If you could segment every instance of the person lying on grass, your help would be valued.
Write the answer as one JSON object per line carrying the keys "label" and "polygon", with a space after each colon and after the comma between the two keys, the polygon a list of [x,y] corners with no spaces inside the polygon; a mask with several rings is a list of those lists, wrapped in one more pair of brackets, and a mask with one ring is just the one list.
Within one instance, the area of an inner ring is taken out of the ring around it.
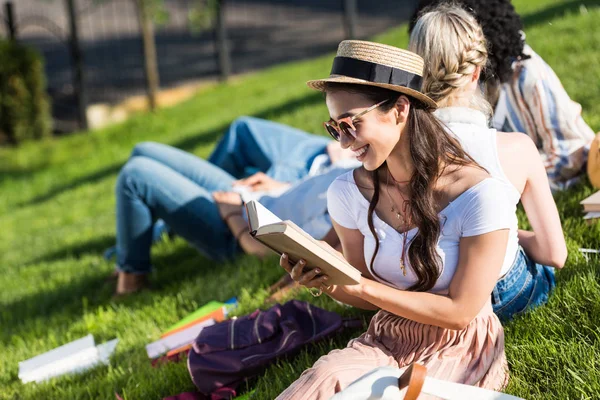
{"label": "person lying on grass", "polygon": [[[594,133],[581,116],[582,107],[571,99],[553,70],[525,41],[522,21],[509,0],[456,0],[455,2],[473,15],[482,27],[489,46],[489,67],[481,72],[479,81],[484,89],[487,98],[494,108],[493,127],[503,132],[522,132],[531,138],[537,147],[553,190],[560,190],[568,187],[585,173],[591,143],[594,138]],[[420,0],[409,25],[409,33],[413,30],[419,16],[431,7],[448,2],[448,0]],[[590,175],[590,180],[600,186],[600,157],[590,157],[590,161],[595,165],[588,165],[588,171],[595,171],[597,176]]]}
{"label": "person lying on grass", "polygon": [[242,252],[264,256],[269,250],[248,235],[247,224],[240,194],[233,191],[244,186],[248,196],[259,198],[262,204],[283,219],[290,219],[310,234],[334,246],[337,242],[327,211],[326,192],[329,185],[336,177],[361,163],[351,159],[351,152],[343,150],[326,138],[308,134],[287,126],[255,118],[245,117],[235,121],[218,144],[208,161],[167,145],[147,142],[137,145],[119,175],[116,186],[117,244],[117,294],[131,293],[147,286],[151,269],[150,250],[153,238],[153,226],[158,219],[164,221],[170,230],[188,241],[206,256],[214,260],[229,259]]}
{"label": "person lying on grass", "polygon": [[325,92],[330,119],[326,126],[331,135],[340,141],[342,147],[351,149],[364,166],[336,178],[328,190],[328,209],[346,260],[363,273],[359,284],[348,286],[329,285],[319,268],[304,270],[303,259],[292,265],[283,254],[279,264],[300,284],[352,306],[378,311],[372,319],[366,332],[343,349],[333,351],[321,358],[280,395],[279,399],[327,399],[367,372],[379,366],[391,366],[402,369],[415,362],[423,364],[431,377],[497,390],[504,387],[508,379],[502,324],[492,310],[490,297],[506,258],[510,231],[516,220],[516,204],[507,196],[505,183],[492,177],[469,156],[432,113],[437,103],[421,92],[423,59],[415,53],[371,42],[345,41],[340,44],[329,78],[307,82],[310,87]]}
{"label": "person lying on grass", "polygon": [[443,4],[420,16],[411,33],[409,49],[424,57],[426,67],[423,79],[423,92],[435,100],[440,107],[434,113],[450,130],[470,156],[491,175],[504,183],[507,196],[516,207],[521,200],[533,231],[518,230],[517,220],[513,220],[510,231],[508,249],[501,272],[501,277],[492,294],[492,303],[494,310],[501,320],[507,321],[516,315],[546,302],[550,292],[555,285],[554,268],[563,268],[567,254],[566,245],[557,208],[551,193],[544,167],[533,141],[526,135],[516,132],[502,133],[488,127],[488,121],[491,116],[491,107],[479,89],[478,81],[488,62],[486,42],[482,29],[473,16],[459,6]]}

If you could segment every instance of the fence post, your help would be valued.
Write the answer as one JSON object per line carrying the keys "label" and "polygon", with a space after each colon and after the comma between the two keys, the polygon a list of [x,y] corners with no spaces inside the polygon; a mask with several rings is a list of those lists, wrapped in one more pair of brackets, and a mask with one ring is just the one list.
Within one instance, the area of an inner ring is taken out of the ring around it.
{"label": "fence post", "polygon": [[156,52],[153,23],[146,2],[148,0],[137,0],[137,7],[138,17],[142,35],[144,59],[144,67],[146,78],[146,84],[148,100],[150,110],[154,111],[157,106],[157,102],[156,98],[159,87],[159,76]]}
{"label": "fence post", "polygon": [[84,64],[79,42],[77,15],[75,7],[75,0],[66,0],[67,9],[69,18],[70,32],[70,49],[72,60],[73,70],[74,68],[73,75],[75,94],[77,102],[79,127],[83,130],[87,130],[88,126],[86,112],[87,101],[85,88],[84,73]]}
{"label": "fence post", "polygon": [[215,35],[220,78],[223,81],[227,81],[231,72],[231,66],[230,57],[227,39],[227,29],[225,17],[226,15],[226,8],[225,6],[226,0],[217,0]]}
{"label": "fence post", "polygon": [[344,22],[344,27],[346,39],[354,39],[356,36],[357,7],[357,0],[343,0]]}
{"label": "fence post", "polygon": [[9,38],[12,41],[16,40],[17,36],[17,31],[15,23],[14,12],[14,6],[12,1],[7,1],[5,4],[6,21]]}

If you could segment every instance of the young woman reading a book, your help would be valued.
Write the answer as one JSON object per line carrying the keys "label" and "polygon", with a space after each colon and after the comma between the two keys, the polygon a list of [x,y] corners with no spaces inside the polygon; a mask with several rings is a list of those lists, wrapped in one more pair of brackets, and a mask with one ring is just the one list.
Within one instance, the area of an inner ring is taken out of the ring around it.
{"label": "young woman reading a book", "polygon": [[310,288],[347,304],[377,311],[365,333],[340,350],[335,350],[322,357],[281,395],[281,399],[327,399],[365,373],[379,366],[403,368],[415,362],[425,365],[432,377],[493,389],[501,389],[508,380],[503,329],[491,306],[490,296],[505,262],[510,229],[516,221],[515,204],[507,197],[505,183],[493,178],[468,155],[431,112],[437,104],[421,92],[423,59],[414,53],[381,44],[358,41],[345,41],[340,44],[329,79],[308,82],[310,87],[325,92],[330,119],[325,128],[346,148],[352,148],[363,167],[338,177],[328,190],[328,209],[342,245],[343,256],[363,274],[360,283],[352,286],[329,285],[318,269],[304,270],[302,260],[292,265],[284,254],[279,262],[293,279]]}
{"label": "young woman reading a book", "polygon": [[434,114],[449,128],[467,152],[494,177],[504,182],[507,195],[514,204],[522,202],[533,231],[519,230],[516,221],[511,228],[507,255],[500,279],[493,292],[492,303],[495,312],[503,320],[510,320],[514,315],[545,303],[554,285],[554,268],[562,268],[568,254],[558,212],[550,188],[545,169],[536,147],[530,137],[519,132],[501,132],[488,128],[488,121],[491,116],[491,106],[484,98],[478,84],[479,79],[488,62],[485,37],[481,27],[470,13],[456,5],[441,5],[422,15],[416,23],[412,33],[409,48],[424,58],[426,66],[423,79],[423,92],[436,101],[439,107]]}

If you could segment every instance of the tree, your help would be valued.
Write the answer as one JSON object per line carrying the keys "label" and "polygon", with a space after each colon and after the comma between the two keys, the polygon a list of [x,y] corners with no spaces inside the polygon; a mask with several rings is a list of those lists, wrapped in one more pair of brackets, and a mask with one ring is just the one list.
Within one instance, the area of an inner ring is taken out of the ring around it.
{"label": "tree", "polygon": [[[164,0],[134,0],[142,37],[144,58],[144,66],[149,108],[154,111],[157,105],[156,95],[160,85],[154,33],[154,23],[165,23],[169,16],[164,6]],[[205,28],[212,25],[216,11],[218,6],[219,0],[197,0],[188,17],[193,26],[198,29]]]}

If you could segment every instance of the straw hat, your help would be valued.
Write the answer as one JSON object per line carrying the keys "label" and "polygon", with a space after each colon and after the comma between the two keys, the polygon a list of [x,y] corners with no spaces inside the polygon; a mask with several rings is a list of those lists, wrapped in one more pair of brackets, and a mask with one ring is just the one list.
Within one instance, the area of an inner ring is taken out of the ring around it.
{"label": "straw hat", "polygon": [[437,108],[436,102],[421,92],[422,77],[424,65],[423,59],[418,55],[412,52],[387,45],[367,41],[347,40],[339,44],[337,55],[334,59],[330,77],[325,79],[307,81],[307,85],[314,90],[324,91],[325,82],[332,82],[356,84],[380,87],[405,94],[421,101],[433,109]]}

